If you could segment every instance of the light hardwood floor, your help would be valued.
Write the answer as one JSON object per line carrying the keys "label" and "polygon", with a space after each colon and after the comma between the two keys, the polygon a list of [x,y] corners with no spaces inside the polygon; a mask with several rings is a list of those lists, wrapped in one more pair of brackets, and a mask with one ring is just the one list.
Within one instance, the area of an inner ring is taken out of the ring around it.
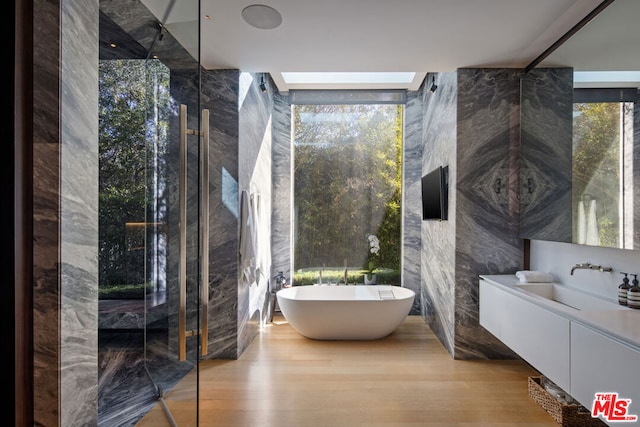
{"label": "light hardwood floor", "polygon": [[[264,329],[238,360],[202,361],[200,367],[200,426],[287,426],[517,426],[559,426],[544,410],[528,397],[527,377],[539,374],[522,360],[467,361],[453,360],[448,353],[419,316],[410,316],[395,332],[380,341],[314,341],[300,336],[280,316]],[[166,396],[166,400],[180,426],[196,426],[192,392],[195,377],[194,373],[184,379]],[[161,408],[157,405],[137,426],[169,426]]]}

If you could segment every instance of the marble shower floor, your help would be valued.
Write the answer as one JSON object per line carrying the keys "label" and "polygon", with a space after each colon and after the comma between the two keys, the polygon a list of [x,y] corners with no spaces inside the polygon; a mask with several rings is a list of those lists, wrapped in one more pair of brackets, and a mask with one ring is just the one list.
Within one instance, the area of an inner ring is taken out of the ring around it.
{"label": "marble shower floor", "polygon": [[165,390],[169,390],[193,368],[192,364],[176,361],[175,355],[169,354],[168,337],[164,295],[150,295],[147,300],[149,311],[147,321],[151,322],[146,334],[147,345],[145,354],[144,312],[145,300],[103,300],[99,302],[98,401],[98,426],[103,427],[122,427],[135,425],[157,402],[158,393],[154,382]]}

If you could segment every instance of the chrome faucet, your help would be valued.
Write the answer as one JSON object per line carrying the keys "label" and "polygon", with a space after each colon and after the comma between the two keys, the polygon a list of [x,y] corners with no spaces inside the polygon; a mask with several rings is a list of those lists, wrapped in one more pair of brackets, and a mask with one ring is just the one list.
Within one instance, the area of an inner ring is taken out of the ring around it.
{"label": "chrome faucet", "polygon": [[571,269],[570,275],[573,275],[575,270],[578,269],[589,269],[591,268],[591,264],[587,262],[588,263],[575,264]]}
{"label": "chrome faucet", "polygon": [[344,285],[348,285],[348,270],[346,266],[345,267],[344,271],[343,275],[344,275],[343,279],[344,281]]}
{"label": "chrome faucet", "polygon": [[613,268],[609,267],[605,267],[600,265],[594,265],[589,262],[585,263],[575,264],[571,269],[571,270],[570,274],[573,275],[575,270],[578,269],[585,269],[596,270],[600,272],[611,272]]}

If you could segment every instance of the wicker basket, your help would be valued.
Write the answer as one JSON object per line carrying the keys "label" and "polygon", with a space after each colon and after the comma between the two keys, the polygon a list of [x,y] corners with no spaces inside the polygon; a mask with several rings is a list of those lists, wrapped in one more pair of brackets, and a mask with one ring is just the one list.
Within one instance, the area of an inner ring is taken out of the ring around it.
{"label": "wicker basket", "polygon": [[574,404],[567,404],[559,401],[555,397],[548,393],[542,385],[542,377],[528,377],[528,389],[529,397],[539,404],[542,408],[554,418],[556,422],[564,427],[586,427],[607,426],[604,422],[597,418],[592,418],[590,412],[582,406]]}

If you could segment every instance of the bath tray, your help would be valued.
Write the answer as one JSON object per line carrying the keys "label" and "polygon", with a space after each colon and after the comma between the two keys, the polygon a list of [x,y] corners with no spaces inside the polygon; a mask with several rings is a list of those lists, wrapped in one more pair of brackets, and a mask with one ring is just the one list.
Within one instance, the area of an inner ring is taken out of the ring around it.
{"label": "bath tray", "polygon": [[381,300],[391,300],[395,299],[395,296],[392,290],[379,290],[378,292]]}

